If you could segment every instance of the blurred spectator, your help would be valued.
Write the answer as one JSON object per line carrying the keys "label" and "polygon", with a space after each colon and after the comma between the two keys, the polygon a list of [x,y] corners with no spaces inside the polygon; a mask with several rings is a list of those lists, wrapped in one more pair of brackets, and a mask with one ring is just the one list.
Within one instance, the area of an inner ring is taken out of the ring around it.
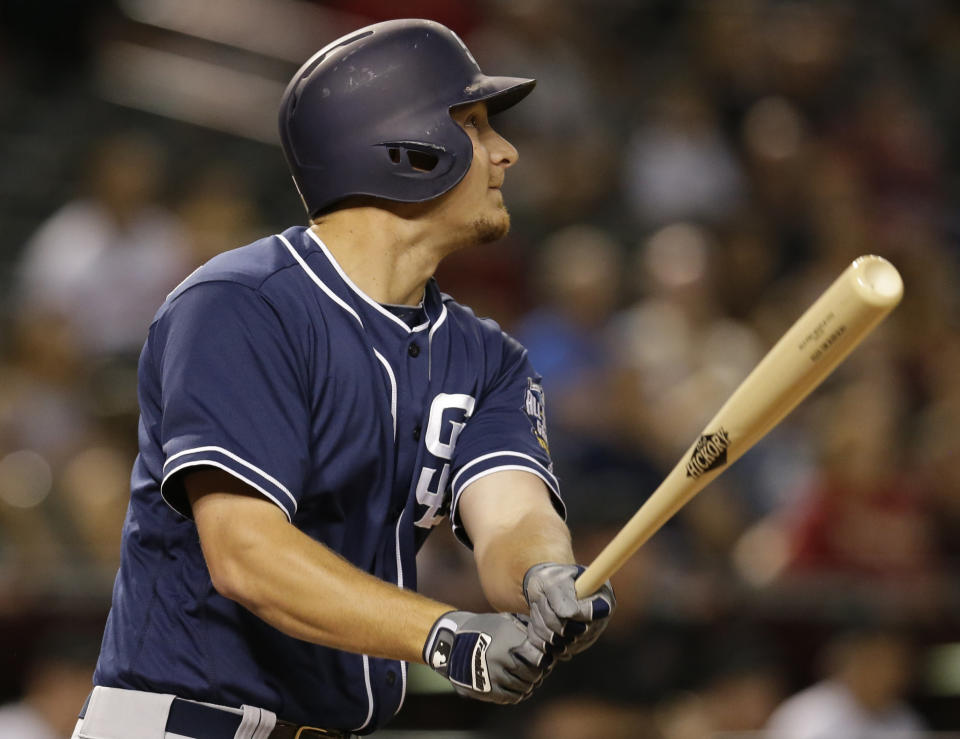
{"label": "blurred spectator", "polygon": [[[609,342],[609,324],[621,300],[623,253],[620,245],[606,230],[582,223],[557,230],[543,244],[533,269],[539,307],[523,317],[513,333],[528,350],[533,366],[542,374],[547,401],[551,445],[564,485],[571,525],[580,529],[619,521],[636,506],[637,490],[650,486],[657,475],[646,458],[631,446],[629,437],[625,437],[619,419],[622,401],[614,385],[616,347]],[[603,489],[604,506],[596,506],[596,493]]]}
{"label": "blurred spectator", "polygon": [[8,341],[8,351],[0,370],[0,452],[28,449],[41,453],[53,466],[61,464],[80,447],[91,428],[91,409],[83,393],[87,369],[81,357],[76,335],[70,329],[65,317],[57,314],[23,311],[13,320]]}
{"label": "blurred spectator", "polygon": [[185,267],[188,271],[201,265],[221,252],[239,247],[251,242],[262,232],[261,215],[251,192],[251,183],[245,171],[228,163],[217,163],[200,170],[191,180],[180,200],[177,212],[182,222],[188,253]]}
{"label": "blurred spectator", "polygon": [[709,419],[763,355],[760,343],[749,325],[729,318],[719,311],[712,280],[715,252],[710,232],[689,223],[675,223],[658,230],[638,250],[634,264],[634,278],[641,291],[641,299],[617,316],[612,325],[612,344],[618,348],[617,362],[631,380],[625,391],[630,393],[629,402],[619,404],[626,412],[638,414],[627,424],[641,433],[641,442],[666,462],[674,459]]}
{"label": "blurred spectator", "polygon": [[615,703],[596,698],[573,696],[561,701],[552,702],[536,715],[526,733],[527,739],[582,739],[586,737],[603,737],[607,739],[631,739],[657,737],[658,733],[648,711],[641,707]]}
{"label": "blurred spectator", "polygon": [[827,678],[787,699],[773,714],[766,729],[770,739],[873,739],[880,737],[891,739],[915,739],[925,728],[920,716],[903,701],[911,681],[912,657],[909,643],[898,633],[881,629],[856,631],[841,636],[830,643],[826,657]]}
{"label": "blurred spectator", "polygon": [[708,3],[700,3],[690,13],[685,26],[692,38],[691,55],[726,123],[735,122],[728,128],[733,129],[746,106],[769,89],[770,65],[766,63],[768,52],[764,30],[764,13],[767,5],[761,0],[715,0]]}
{"label": "blurred spectator", "polygon": [[709,102],[695,85],[685,79],[667,82],[655,96],[650,110],[645,112],[643,122],[632,135],[623,163],[623,175],[628,206],[642,226],[655,226],[682,220],[718,221],[730,214],[743,201],[744,187],[741,167],[718,125]]}
{"label": "blurred spectator", "polygon": [[[745,171],[749,178],[754,211],[764,213],[764,226],[775,238],[768,238],[765,244],[773,267],[792,266],[808,256],[810,236],[808,194],[814,146],[808,120],[798,106],[785,97],[769,96],[756,101],[745,113],[740,131]],[[732,219],[732,229],[736,228],[741,219],[739,215]]]}
{"label": "blurred spectator", "polygon": [[[617,347],[617,403],[623,435],[633,441],[636,451],[661,466],[660,480],[763,354],[752,327],[721,312],[714,287],[716,250],[710,231],[689,223],[675,223],[658,230],[636,251],[632,275],[642,297],[614,318],[609,333],[611,345]],[[717,566],[716,555],[725,555],[751,515],[736,484],[737,468],[723,479],[710,495],[701,496],[686,506],[679,518],[694,536],[679,543],[676,552],[709,568]]]}
{"label": "blurred spectator", "polygon": [[593,207],[615,189],[621,150],[610,130],[609,104],[597,93],[597,67],[607,51],[591,32],[592,25],[583,22],[583,11],[574,4],[532,0],[517,2],[499,0],[487,4],[488,15],[484,24],[470,33],[468,41],[483,69],[516,69],[518,74],[537,79],[536,94],[529,97],[529,104],[505,117],[497,128],[520,150],[524,165],[512,169],[505,185],[505,200],[518,220],[541,224],[572,223],[589,215]]}
{"label": "blurred spectator", "polygon": [[36,592],[56,582],[83,590],[111,583],[119,557],[119,534],[127,497],[132,456],[126,432],[121,442],[113,438],[105,424],[96,398],[90,391],[91,366],[83,360],[77,338],[64,315],[23,311],[14,320],[5,364],[0,364],[0,560],[14,592]]}
{"label": "blurred spectator", "polygon": [[860,578],[875,584],[884,583],[912,594],[902,604],[904,608],[922,609],[925,604],[919,597],[938,570],[929,508],[916,481],[907,473],[901,431],[903,424],[901,389],[894,378],[876,373],[844,387],[836,397],[830,397],[826,417],[819,422],[823,443],[819,478],[805,500],[792,529],[792,558],[788,572],[807,576],[814,574],[825,577]]}
{"label": "blurred spectator", "polygon": [[606,326],[619,302],[621,291],[621,249],[612,237],[601,229],[584,224],[564,228],[550,236],[544,244],[534,269],[539,307],[526,316],[515,328],[514,335],[528,350],[532,364],[543,377],[550,403],[551,425],[596,436],[609,435],[612,431],[610,420],[610,405],[614,400],[609,391],[608,380],[611,369],[611,352],[605,341]]}
{"label": "blurred spectator", "polygon": [[493,318],[503,329],[512,334],[518,320],[530,306],[529,283],[524,252],[524,243],[509,237],[479,250],[462,250],[451,255],[440,265],[435,276],[441,289],[472,309],[479,316]]}
{"label": "blurred spectator", "polygon": [[23,695],[19,700],[0,706],[0,735],[6,739],[63,739],[71,735],[77,721],[77,707],[82,705],[92,686],[92,676],[99,644],[88,635],[69,630],[62,633],[47,633],[23,677]]}
{"label": "blurred spectator", "polygon": [[698,739],[730,733],[735,735],[761,730],[782,697],[779,675],[773,667],[763,664],[749,665],[730,665],[711,677],[701,689],[694,693],[683,695],[658,708],[657,722],[662,739]]}
{"label": "blurred spectator", "polygon": [[739,212],[737,217],[717,229],[717,257],[713,262],[718,303],[723,313],[737,320],[750,322],[766,293],[770,288],[781,265],[776,234],[766,221],[763,211],[757,210]]}
{"label": "blurred spectator", "polygon": [[24,312],[13,323],[6,364],[0,364],[0,561],[13,581],[39,587],[54,580],[75,543],[57,523],[59,505],[53,502],[57,476],[73,455],[83,448],[96,423],[83,391],[87,368],[80,359],[75,337],[62,316]]}
{"label": "blurred spectator", "polygon": [[942,197],[942,176],[939,164],[942,160],[941,143],[938,133],[931,124],[929,114],[921,108],[910,84],[899,79],[894,70],[868,84],[859,96],[852,116],[842,124],[836,136],[840,145],[861,169],[868,191],[876,205],[876,214],[880,217],[903,210],[928,218],[933,215]]}
{"label": "blurred spectator", "polygon": [[185,252],[185,236],[177,220],[158,203],[162,174],[162,154],[151,140],[137,134],[123,134],[100,141],[90,161],[88,192],[59,209],[40,227],[25,248],[19,271],[19,309],[56,314],[66,320],[84,356],[100,358],[138,353],[154,311],[166,295],[189,272]]}
{"label": "blurred spectator", "polygon": [[918,418],[915,452],[919,468],[921,485],[932,500],[932,520],[939,551],[945,558],[945,569],[952,579],[954,604],[960,602],[960,439],[957,434],[960,427],[960,362],[960,334],[955,333],[941,342],[936,352],[932,352],[928,359],[928,385],[932,398]]}
{"label": "blurred spectator", "polygon": [[819,116],[823,106],[829,103],[835,104],[836,82],[843,79],[841,75],[849,28],[855,11],[840,4],[826,4],[803,2],[785,2],[781,3],[766,3],[763,12],[762,44],[765,52],[765,73],[774,91],[800,102],[805,109]]}

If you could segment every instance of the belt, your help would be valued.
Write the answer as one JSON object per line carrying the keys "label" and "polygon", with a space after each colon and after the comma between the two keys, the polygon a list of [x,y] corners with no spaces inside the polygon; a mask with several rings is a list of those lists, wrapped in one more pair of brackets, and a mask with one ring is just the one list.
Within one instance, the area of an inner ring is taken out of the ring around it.
{"label": "belt", "polygon": [[[233,739],[242,719],[241,715],[215,707],[174,697],[172,702],[165,727],[166,732],[204,739]],[[277,719],[274,729],[269,733],[269,739],[317,739],[321,738],[348,739],[354,735],[348,732],[304,726]],[[83,718],[87,707],[86,702],[78,718]]]}
{"label": "belt", "polygon": [[[199,739],[233,739],[242,719],[240,715],[214,707],[177,698],[174,698],[167,720],[166,731],[187,736],[195,736]],[[318,739],[322,737],[332,737],[338,739],[347,739],[352,735],[347,732],[334,731],[311,727],[302,726],[277,719],[274,729],[269,734],[269,739]]]}

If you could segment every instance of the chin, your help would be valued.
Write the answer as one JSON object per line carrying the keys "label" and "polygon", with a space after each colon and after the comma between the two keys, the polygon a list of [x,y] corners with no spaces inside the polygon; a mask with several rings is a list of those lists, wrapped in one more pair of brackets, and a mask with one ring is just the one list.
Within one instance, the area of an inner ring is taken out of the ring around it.
{"label": "chin", "polygon": [[509,214],[505,208],[501,208],[494,214],[490,216],[477,219],[474,223],[474,227],[477,243],[484,244],[494,242],[506,236],[510,228],[510,218]]}

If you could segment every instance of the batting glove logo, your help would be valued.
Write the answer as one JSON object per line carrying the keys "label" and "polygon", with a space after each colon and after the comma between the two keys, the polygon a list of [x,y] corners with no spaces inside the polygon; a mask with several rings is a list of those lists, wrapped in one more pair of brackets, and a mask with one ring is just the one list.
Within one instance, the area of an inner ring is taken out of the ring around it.
{"label": "batting glove logo", "polygon": [[491,636],[485,633],[479,633],[473,652],[472,660],[473,664],[473,689],[479,692],[490,692],[491,688],[488,672],[488,666],[486,658],[486,652],[492,640]]}
{"label": "batting glove logo", "polygon": [[431,666],[435,669],[442,669],[446,667],[449,661],[451,648],[449,643],[445,641],[439,641],[436,646],[431,658]]}

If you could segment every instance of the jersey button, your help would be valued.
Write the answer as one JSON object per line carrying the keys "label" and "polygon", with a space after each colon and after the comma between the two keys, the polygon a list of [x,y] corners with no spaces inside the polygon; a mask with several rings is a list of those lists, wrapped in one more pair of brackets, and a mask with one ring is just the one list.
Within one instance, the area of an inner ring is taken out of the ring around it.
{"label": "jersey button", "polygon": [[418,425],[413,428],[412,437],[415,441],[419,441],[421,434],[421,427],[422,426]]}
{"label": "jersey button", "polygon": [[408,352],[409,356],[414,357],[414,358],[418,356],[420,352],[419,346],[415,343],[411,343],[408,347]]}
{"label": "jersey button", "polygon": [[391,669],[386,672],[385,680],[388,686],[393,686],[396,681],[396,672]]}

